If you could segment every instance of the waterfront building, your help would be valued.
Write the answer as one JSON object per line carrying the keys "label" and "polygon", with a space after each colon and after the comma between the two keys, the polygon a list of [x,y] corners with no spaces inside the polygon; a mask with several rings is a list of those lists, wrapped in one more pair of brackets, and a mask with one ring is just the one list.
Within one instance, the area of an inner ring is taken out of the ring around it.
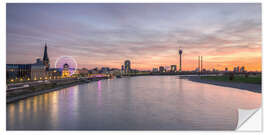
{"label": "waterfront building", "polygon": [[36,58],[36,63],[32,64],[31,65],[31,80],[40,80],[45,78],[46,74],[46,67],[43,63],[39,57],[37,60]]}
{"label": "waterfront building", "polygon": [[62,75],[63,79],[64,78],[70,77],[69,66],[66,62],[63,66]]}
{"label": "waterfront building", "polygon": [[152,72],[158,72],[158,68],[153,68]]}
{"label": "waterfront building", "polygon": [[178,71],[177,70],[177,66],[175,65],[171,65],[171,70],[169,71],[174,72]]}
{"label": "waterfront building", "polygon": [[7,76],[7,81],[10,82],[27,81],[34,80],[32,81],[39,80],[56,79],[61,75],[61,71],[58,70],[60,69],[49,69],[47,72],[45,65],[42,64],[37,58],[37,62],[33,64],[7,64],[7,68],[6,70]]}
{"label": "waterfront building", "polygon": [[29,64],[7,64],[6,67],[6,77],[7,81],[12,82],[19,81],[30,80],[31,78],[31,66],[33,65]]}
{"label": "waterfront building", "polygon": [[93,74],[98,74],[99,72],[98,73],[98,68],[97,67],[88,71],[90,72],[88,73]]}
{"label": "waterfront building", "polygon": [[35,63],[31,64],[7,64],[6,67],[6,73],[7,81],[10,82],[26,81],[35,80],[43,80],[56,79],[61,77],[62,73],[61,69],[50,69],[49,59],[47,49],[47,44],[45,44],[44,52],[42,61],[41,58],[37,58]]}
{"label": "waterfront building", "polygon": [[78,69],[77,72],[77,74],[84,77],[88,76],[88,69],[84,68],[80,69]]}
{"label": "waterfront building", "polygon": [[49,79],[56,79],[61,78],[62,72],[60,68],[50,68],[49,71],[46,72],[49,73]]}
{"label": "waterfront building", "polygon": [[165,70],[164,66],[160,66],[159,68],[159,72],[165,72]]}

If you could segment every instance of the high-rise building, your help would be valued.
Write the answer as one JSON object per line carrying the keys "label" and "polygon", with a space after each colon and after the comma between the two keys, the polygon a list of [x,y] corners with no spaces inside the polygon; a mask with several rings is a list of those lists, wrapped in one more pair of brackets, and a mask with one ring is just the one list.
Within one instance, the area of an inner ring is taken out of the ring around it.
{"label": "high-rise building", "polygon": [[203,57],[202,56],[198,56],[198,64],[199,72],[202,72],[203,70]]}
{"label": "high-rise building", "polygon": [[183,71],[182,70],[182,53],[183,53],[182,49],[179,49],[180,62],[179,65],[179,72]]}
{"label": "high-rise building", "polygon": [[165,72],[165,70],[164,66],[160,66],[159,68],[159,72]]}
{"label": "high-rise building", "polygon": [[175,65],[171,65],[171,72],[176,72],[177,70],[177,66]]}
{"label": "high-rise building", "polygon": [[233,69],[233,72],[237,72],[237,68],[235,66]]}
{"label": "high-rise building", "polygon": [[240,72],[245,72],[245,67],[243,65],[240,69]]}
{"label": "high-rise building", "polygon": [[49,59],[47,51],[47,45],[45,42],[45,46],[43,58],[43,63],[45,66],[47,71],[48,71],[50,66]]}
{"label": "high-rise building", "polygon": [[131,64],[130,60],[126,60],[124,63],[125,67],[125,73],[127,73],[131,72]]}

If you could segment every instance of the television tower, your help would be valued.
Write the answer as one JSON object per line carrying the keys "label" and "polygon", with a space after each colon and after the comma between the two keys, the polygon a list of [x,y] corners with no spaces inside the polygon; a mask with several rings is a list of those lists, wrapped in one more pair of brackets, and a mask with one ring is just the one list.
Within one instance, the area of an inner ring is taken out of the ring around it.
{"label": "television tower", "polygon": [[180,73],[182,70],[182,53],[183,53],[182,49],[179,49],[180,60],[179,71]]}

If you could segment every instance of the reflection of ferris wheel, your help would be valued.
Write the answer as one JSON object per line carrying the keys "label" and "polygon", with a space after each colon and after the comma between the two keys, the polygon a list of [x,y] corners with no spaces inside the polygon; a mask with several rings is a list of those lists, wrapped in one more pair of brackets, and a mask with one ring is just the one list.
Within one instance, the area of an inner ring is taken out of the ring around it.
{"label": "reflection of ferris wheel", "polygon": [[71,75],[75,73],[77,69],[77,63],[75,59],[71,56],[62,56],[58,58],[57,59],[55,63],[55,68],[57,68],[63,70],[65,65],[68,65],[69,70]]}

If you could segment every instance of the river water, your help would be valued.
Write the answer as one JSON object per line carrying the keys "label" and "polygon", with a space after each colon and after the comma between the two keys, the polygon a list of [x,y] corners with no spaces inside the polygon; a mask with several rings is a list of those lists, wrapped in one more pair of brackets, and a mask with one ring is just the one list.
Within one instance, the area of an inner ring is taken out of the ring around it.
{"label": "river water", "polygon": [[181,79],[177,76],[139,76],[137,77],[123,78],[117,79],[103,80],[75,86],[21,100],[7,105],[7,129],[10,130],[233,130],[236,128],[238,119],[238,108],[245,109],[253,109],[261,106],[261,94],[238,89],[218,86],[194,82],[187,80]]}

